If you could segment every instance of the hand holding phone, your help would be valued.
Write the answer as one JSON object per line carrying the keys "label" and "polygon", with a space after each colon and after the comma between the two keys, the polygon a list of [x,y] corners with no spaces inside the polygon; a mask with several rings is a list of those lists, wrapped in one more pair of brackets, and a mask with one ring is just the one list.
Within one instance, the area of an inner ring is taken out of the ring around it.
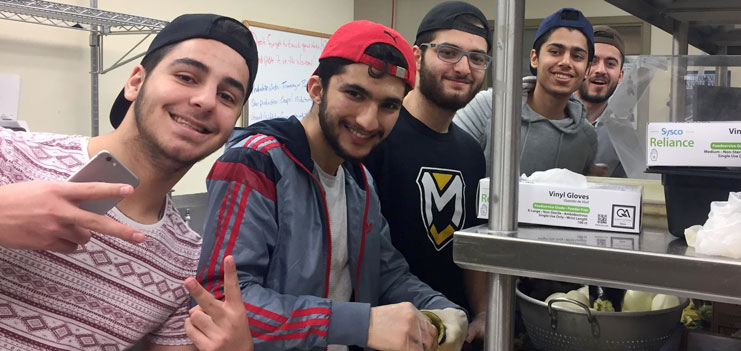
{"label": "hand holding phone", "polygon": [[[139,182],[135,174],[131,171],[111,153],[107,150],[103,150],[90,159],[90,161],[78,171],[68,178],[69,182],[85,183],[98,182],[128,184],[135,188]],[[113,197],[90,199],[85,200],[80,203],[80,208],[87,211],[99,214],[105,214],[123,198],[119,196],[113,196]]]}
{"label": "hand holding phone", "polygon": [[[76,250],[78,246],[87,243],[91,237],[91,231],[120,238],[133,243],[141,243],[146,239],[144,234],[109,217],[81,209],[80,203],[104,199],[119,199],[131,195],[134,190],[132,184],[94,182],[84,183],[49,181],[29,181],[24,182],[0,185],[0,246],[13,249],[46,250],[68,253]],[[99,210],[110,205],[94,206]],[[81,171],[77,173],[83,175],[90,171]]]}

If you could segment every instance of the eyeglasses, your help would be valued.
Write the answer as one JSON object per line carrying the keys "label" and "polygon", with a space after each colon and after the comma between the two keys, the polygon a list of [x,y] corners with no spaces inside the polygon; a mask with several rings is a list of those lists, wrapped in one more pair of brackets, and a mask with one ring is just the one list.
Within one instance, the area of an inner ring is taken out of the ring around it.
{"label": "eyeglasses", "polygon": [[442,44],[424,43],[419,45],[434,48],[436,51],[439,59],[445,62],[454,64],[459,62],[463,56],[468,56],[469,67],[476,69],[483,70],[487,68],[491,62],[492,57],[486,54],[479,52],[475,52],[465,51],[458,47],[447,44]]}

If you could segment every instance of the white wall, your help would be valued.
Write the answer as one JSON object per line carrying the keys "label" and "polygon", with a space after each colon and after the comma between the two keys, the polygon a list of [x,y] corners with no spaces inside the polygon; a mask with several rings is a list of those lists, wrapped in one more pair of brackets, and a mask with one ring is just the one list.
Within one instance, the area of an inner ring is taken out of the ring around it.
{"label": "white wall", "polygon": [[[21,88],[18,118],[26,120],[33,131],[90,135],[90,61],[89,32],[0,20],[0,73],[13,73],[21,75]],[[346,0],[274,0],[270,1],[254,0],[206,1],[186,0],[99,0],[99,9],[170,21],[179,14],[203,12],[223,14],[242,20],[249,20],[326,33],[331,33],[341,25],[354,19],[354,3]],[[108,115],[112,103],[135,64],[130,63],[100,76],[100,133],[111,131]],[[176,194],[205,192],[205,176],[221,150],[210,157],[198,164],[175,186]],[[103,68],[107,68],[144,36],[140,35],[120,35],[104,37],[104,59]],[[90,6],[90,2],[82,0],[61,0],[56,2],[80,6]],[[134,53],[144,52],[152,38],[148,38]]]}

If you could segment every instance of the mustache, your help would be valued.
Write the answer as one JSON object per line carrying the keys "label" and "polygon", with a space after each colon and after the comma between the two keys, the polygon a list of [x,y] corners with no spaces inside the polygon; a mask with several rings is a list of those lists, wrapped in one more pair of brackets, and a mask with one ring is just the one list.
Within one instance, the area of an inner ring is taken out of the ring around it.
{"label": "mustache", "polygon": [[603,80],[608,82],[612,80],[610,78],[608,75],[604,74],[596,74],[593,76],[589,77],[589,81],[599,80]]}
{"label": "mustache", "polygon": [[345,124],[349,129],[354,130],[362,134],[365,134],[370,135],[373,137],[383,137],[384,132],[383,131],[378,129],[373,131],[370,131],[365,129],[359,125],[356,124],[346,123]]}
{"label": "mustache", "polygon": [[471,77],[467,76],[444,75],[443,75],[442,78],[451,80],[455,80],[462,81],[468,84],[469,84],[473,83],[473,79]]}

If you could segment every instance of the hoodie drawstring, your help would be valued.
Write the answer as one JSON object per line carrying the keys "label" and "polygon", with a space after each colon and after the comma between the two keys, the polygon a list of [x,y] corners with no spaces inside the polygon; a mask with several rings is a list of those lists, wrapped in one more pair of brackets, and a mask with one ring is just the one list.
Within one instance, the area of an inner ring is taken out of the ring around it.
{"label": "hoodie drawstring", "polygon": [[528,139],[529,132],[531,125],[532,122],[528,120],[526,131],[522,145],[522,150],[520,150],[520,164],[522,161],[522,155],[526,154],[525,153],[525,149],[527,144],[527,137]]}
{"label": "hoodie drawstring", "polygon": [[559,162],[560,156],[560,149],[563,137],[563,133],[559,133],[560,137],[559,138],[559,142],[557,147],[557,151],[556,160],[553,168],[557,168]]}

